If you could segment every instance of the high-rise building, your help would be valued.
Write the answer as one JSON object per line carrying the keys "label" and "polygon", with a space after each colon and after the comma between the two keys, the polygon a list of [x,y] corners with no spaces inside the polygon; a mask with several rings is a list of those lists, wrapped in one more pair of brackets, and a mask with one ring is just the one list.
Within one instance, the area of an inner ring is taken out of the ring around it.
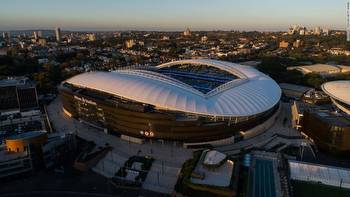
{"label": "high-rise building", "polygon": [[126,49],[127,47],[128,49],[133,47],[135,45],[135,41],[132,39],[128,40],[125,42]]}
{"label": "high-rise building", "polygon": [[188,27],[183,33],[184,36],[191,36],[191,31]]}
{"label": "high-rise building", "polygon": [[56,27],[55,31],[56,41],[59,42],[61,41],[61,31],[59,27]]}
{"label": "high-rise building", "polygon": [[35,31],[34,30],[33,35],[35,40],[39,39],[38,38],[38,33]]}
{"label": "high-rise building", "polygon": [[314,32],[313,31],[314,35],[321,35],[321,28],[319,27],[315,27]]}
{"label": "high-rise building", "polygon": [[5,32],[3,32],[2,37],[3,35],[3,39],[5,39],[5,40],[9,38],[9,33]]}
{"label": "high-rise building", "polygon": [[304,33],[306,30],[306,28],[304,26],[298,25],[294,25],[288,29],[288,34],[291,35],[300,33],[303,29]]}
{"label": "high-rise building", "polygon": [[305,28],[301,28],[299,32],[299,35],[305,35],[306,33],[306,28],[304,27]]}
{"label": "high-rise building", "polygon": [[37,34],[39,38],[42,38],[43,36],[43,32],[42,31],[38,31]]}
{"label": "high-rise building", "polygon": [[324,28],[323,30],[322,28],[322,32],[324,36],[329,36],[330,30],[326,28]]}

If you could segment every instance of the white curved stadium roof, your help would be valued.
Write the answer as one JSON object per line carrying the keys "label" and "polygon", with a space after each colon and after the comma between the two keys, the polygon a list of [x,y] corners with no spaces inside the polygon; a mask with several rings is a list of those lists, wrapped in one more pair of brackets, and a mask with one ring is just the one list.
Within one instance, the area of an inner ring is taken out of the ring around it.
{"label": "white curved stadium roof", "polygon": [[236,117],[249,116],[258,114],[267,111],[279,102],[281,94],[281,90],[273,79],[251,67],[227,62],[205,59],[194,60],[181,60],[168,63],[157,66],[159,68],[183,64],[212,66],[231,73],[240,78],[235,79],[214,89],[206,94],[202,93],[194,88],[171,77],[156,72],[144,70],[120,70],[112,72],[90,72],[81,74],[68,79],[66,82],[72,85],[101,91],[139,102],[150,104],[160,108],[197,114],[215,116]]}
{"label": "white curved stadium roof", "polygon": [[345,81],[335,81],[324,83],[321,87],[323,91],[331,97],[335,99],[350,105],[350,81]]}

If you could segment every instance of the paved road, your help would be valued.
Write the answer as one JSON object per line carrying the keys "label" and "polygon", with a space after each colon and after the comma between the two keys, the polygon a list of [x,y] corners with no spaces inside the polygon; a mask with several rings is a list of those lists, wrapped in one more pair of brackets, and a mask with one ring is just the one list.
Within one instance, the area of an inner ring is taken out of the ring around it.
{"label": "paved road", "polygon": [[135,196],[147,196],[151,197],[156,196],[166,196],[161,194],[144,190],[136,190],[118,189],[109,183],[109,179],[90,171],[83,173],[76,173],[71,169],[67,169],[65,174],[57,173],[50,171],[41,171],[27,177],[23,177],[16,179],[0,181],[0,197],[7,196],[19,196],[34,197],[38,196],[49,197],[47,196],[60,197],[64,196],[66,197],[75,196],[105,197],[116,196],[114,197]]}
{"label": "paved road", "polygon": [[275,141],[280,139],[273,137],[277,134],[279,134],[284,136],[293,137],[299,137],[300,133],[296,130],[292,128],[291,127],[291,115],[290,104],[288,103],[282,103],[282,107],[277,119],[275,123],[271,128],[264,132],[256,136],[246,140],[233,144],[217,147],[216,149],[223,152],[227,154],[235,154],[239,153],[242,148],[246,149],[255,147],[259,147],[260,148],[265,146],[272,142],[275,143],[285,143],[286,141],[285,140],[277,141]]}
{"label": "paved road", "polygon": [[[144,186],[147,189],[155,191],[161,191],[169,194],[173,191],[173,187],[176,181],[178,173],[183,163],[192,156],[192,151],[172,144],[162,144],[158,142],[154,143],[138,144],[129,143],[114,136],[106,134],[100,130],[87,125],[76,120],[68,117],[62,112],[62,105],[59,98],[56,98],[48,107],[48,111],[49,117],[53,123],[53,126],[57,132],[65,132],[76,133],[81,137],[89,140],[93,140],[96,144],[103,146],[107,143],[114,147],[113,152],[105,157],[93,170],[107,177],[111,177],[130,156],[137,155],[150,155],[156,159],[146,180]],[[279,138],[272,137],[277,134],[294,137],[301,135],[291,127],[291,120],[290,103],[282,103],[282,109],[275,124],[267,131],[257,136],[235,144],[219,147],[217,149],[228,154],[234,154],[239,153],[242,148],[262,147],[276,140],[272,143],[276,143]],[[285,140],[281,140],[282,144],[286,142]]]}

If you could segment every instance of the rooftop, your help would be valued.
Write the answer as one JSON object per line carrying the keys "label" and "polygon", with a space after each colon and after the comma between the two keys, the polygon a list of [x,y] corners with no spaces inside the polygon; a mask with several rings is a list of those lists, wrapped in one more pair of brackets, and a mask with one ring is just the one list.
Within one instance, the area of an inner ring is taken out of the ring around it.
{"label": "rooftop", "polygon": [[316,64],[312,65],[306,65],[302,66],[290,67],[287,69],[292,70],[294,69],[299,70],[305,74],[311,73],[315,73],[324,74],[322,73],[331,74],[336,73],[349,72],[350,70],[350,66],[339,65],[321,64]]}
{"label": "rooftop", "polygon": [[292,180],[296,180],[308,182],[316,182],[321,183],[327,185],[345,188],[350,188],[350,169],[322,165],[318,164],[308,163],[297,161],[289,161],[290,175]]}
{"label": "rooftop", "polygon": [[335,81],[324,83],[321,87],[323,91],[331,97],[342,102],[347,104],[350,105],[350,80],[345,80],[341,81]]}
{"label": "rooftop", "polygon": [[214,169],[209,169],[203,166],[203,160],[205,160],[206,153],[207,152],[203,151],[202,155],[193,172],[196,173],[203,174],[203,179],[191,177],[191,182],[195,184],[207,185],[212,186],[223,187],[227,187],[230,185],[232,176],[233,174],[234,166],[234,162],[230,160],[226,160],[221,166],[217,167]]}
{"label": "rooftop", "polygon": [[21,152],[10,152],[6,150],[6,145],[5,147],[4,145],[0,147],[0,162],[4,162],[16,159],[23,157],[24,157],[28,156],[28,152],[27,151]]}
{"label": "rooftop", "polygon": [[[164,74],[148,70],[120,70],[113,72],[96,72],[84,73],[73,77],[64,82],[76,87],[95,90],[138,102],[153,105],[161,109],[171,110],[197,114],[228,117],[242,117],[254,115],[265,112],[273,107],[279,102],[281,94],[281,90],[274,80],[253,68],[232,63],[213,60],[199,59],[201,60],[182,60],[160,65],[156,67],[167,74]],[[217,78],[205,78],[203,73],[198,73],[196,66],[203,66],[215,68],[211,70],[224,75],[214,76]],[[193,65],[191,71],[197,71],[195,75],[182,72],[178,73],[166,69],[173,66],[177,69],[180,65]],[[203,81],[215,84],[206,89]],[[194,78],[202,78],[198,81]],[[197,84],[200,88],[195,87]],[[220,82],[217,81],[224,80]]]}
{"label": "rooftop", "polygon": [[295,91],[304,93],[308,91],[314,89],[309,87],[294,84],[286,83],[280,83],[279,85],[281,89],[285,89]]}
{"label": "rooftop", "polygon": [[204,159],[203,164],[208,165],[217,165],[221,163],[224,159],[226,159],[227,156],[224,154],[220,152],[213,150],[205,152],[206,153]]}
{"label": "rooftop", "polygon": [[10,77],[6,78],[2,78],[2,80],[0,77],[0,87],[15,86],[29,86],[29,87],[34,85],[34,82],[30,80],[28,79],[30,78],[24,77]]}
{"label": "rooftop", "polygon": [[324,107],[317,106],[311,105],[305,105],[303,106],[307,108],[302,110],[308,110],[308,112],[313,114],[319,117],[320,120],[330,123],[330,124],[339,126],[344,127],[350,127],[350,119],[345,115],[341,113],[338,113],[332,109]]}
{"label": "rooftop", "polygon": [[46,134],[46,132],[44,131],[29,131],[31,132],[26,132],[19,134],[8,137],[7,140],[13,140],[24,139],[36,137]]}

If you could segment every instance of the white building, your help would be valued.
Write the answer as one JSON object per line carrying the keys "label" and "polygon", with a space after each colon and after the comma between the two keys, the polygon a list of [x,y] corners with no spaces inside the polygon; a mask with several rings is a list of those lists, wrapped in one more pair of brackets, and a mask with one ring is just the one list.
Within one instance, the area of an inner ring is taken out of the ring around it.
{"label": "white building", "polygon": [[292,67],[288,67],[287,70],[297,70],[301,72],[305,75],[311,73],[319,74],[320,75],[324,76],[328,76],[341,73],[346,73],[350,72],[350,66],[338,65],[320,64],[315,64],[313,65],[309,65]]}
{"label": "white building", "polygon": [[191,36],[191,31],[188,27],[183,33],[184,36]]}
{"label": "white building", "polygon": [[324,92],[330,96],[333,103],[339,109],[345,113],[349,114],[350,116],[350,81],[344,81],[336,81],[328,82],[322,85],[321,87]]}
{"label": "white building", "polygon": [[207,36],[202,36],[201,38],[201,42],[207,42],[208,38]]}

